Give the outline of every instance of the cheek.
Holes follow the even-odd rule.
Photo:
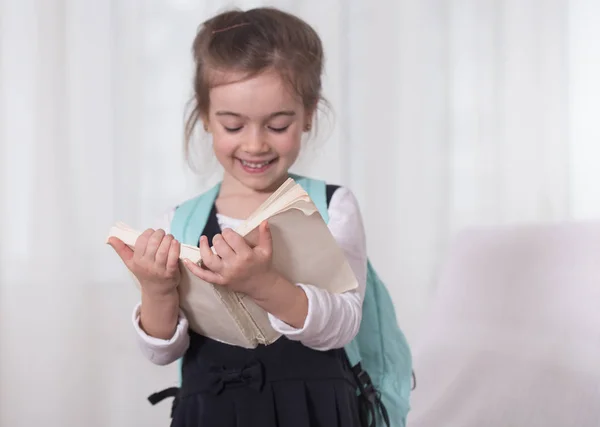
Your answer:
[[[213,150],[217,158],[221,159],[232,156],[235,151],[237,146],[235,142],[230,138],[224,135],[213,135]]]
[[[280,156],[291,157],[296,157],[300,151],[301,145],[301,133],[290,133],[281,140],[278,145],[278,149]]]

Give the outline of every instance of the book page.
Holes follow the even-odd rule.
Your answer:
[[[230,344],[249,348],[257,345],[254,341],[250,341],[247,337],[252,337],[254,330],[248,323],[246,313],[240,313],[238,308],[232,307],[233,303],[228,299],[223,297],[222,292],[231,293],[224,288],[217,288],[212,284],[206,282],[193,275],[181,260],[187,258],[197,263],[200,259],[199,248],[187,245],[181,245],[179,268],[181,272],[181,281],[178,287],[180,298],[180,306],[185,314],[191,329],[204,336],[226,342]],[[137,239],[141,233],[133,230],[125,224],[120,223],[110,229],[109,236],[117,237],[130,247],[133,248]],[[140,288],[140,284],[135,276],[131,274],[137,287]]]
[[[273,267],[290,282],[309,284],[337,294],[358,288],[358,283],[341,249],[306,192],[290,178],[252,215],[235,230],[252,246],[257,244],[258,226],[263,221],[268,219],[273,241]],[[244,347],[254,347],[259,343],[268,344],[280,337],[269,324],[267,313],[248,297],[231,292],[225,287],[219,287],[205,282],[194,276],[182,264],[181,268],[183,277],[180,287],[181,306],[189,320],[191,329],[208,337]],[[139,234],[122,223],[111,229],[111,234],[122,239],[127,245],[133,246]],[[200,251],[196,246],[181,245],[181,258],[187,258],[196,263],[201,263]]]

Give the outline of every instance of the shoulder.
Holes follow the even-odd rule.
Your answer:
[[[328,196],[331,191],[331,196],[328,209],[329,218],[328,227],[330,231],[338,243],[344,250],[349,259],[354,261],[353,268],[358,277],[363,277],[364,273],[363,268],[366,263],[366,234],[362,216],[358,201],[354,194],[348,187],[342,186],[332,186],[328,185]]]
[[[351,189],[342,185],[330,184],[328,183],[326,187],[328,207],[330,212],[334,210],[334,212],[347,210],[348,211],[360,211],[359,204],[357,199]]]
[[[155,221],[154,229],[163,229],[166,233],[170,233],[171,223],[174,216],[176,210],[176,206],[168,209],[162,212]]]
[[[202,193],[195,196],[181,201],[181,202],[174,205],[163,211],[160,220],[161,228],[168,233],[170,232],[171,225],[175,216],[177,211],[185,210],[189,210],[193,209],[195,205],[201,201],[203,197],[206,193]]]
[[[182,208],[189,207],[198,201],[198,199],[205,193],[201,193],[190,198],[185,199],[180,202],[170,206],[161,213],[156,221],[156,226],[153,228],[160,228],[164,230],[168,233],[170,232],[171,224],[176,213],[178,209]]]
[[[330,229],[338,231],[344,230],[349,233],[355,233],[359,235],[364,235],[364,229],[363,220],[358,200],[350,188],[344,186],[327,184],[327,194],[329,203],[328,210],[330,219],[329,224]]]
[[[189,215],[193,212],[204,211],[209,212],[213,205],[220,188],[220,182],[209,189],[184,200],[167,210],[164,214],[163,219],[171,224],[176,215],[182,215],[185,217]]]

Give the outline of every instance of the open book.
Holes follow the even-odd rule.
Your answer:
[[[245,221],[235,230],[252,245],[256,243],[259,225],[266,219],[269,223],[273,244],[273,267],[291,282],[309,284],[334,293],[341,293],[358,288],[357,280],[344,255],[315,206],[304,189],[290,178]],[[233,292],[224,287],[208,283],[195,276],[180,262],[182,277],[179,287],[180,305],[194,331],[204,336],[230,344],[252,349],[260,344],[269,345],[281,336],[271,326],[266,312],[245,295]],[[109,235],[119,238],[126,244],[133,248],[140,233],[119,222],[110,231]],[[202,262],[198,247],[182,244],[180,258],[187,258],[196,263]]]

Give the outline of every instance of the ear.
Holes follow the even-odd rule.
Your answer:
[[[319,101],[317,100],[310,108],[306,108],[305,111],[304,128],[303,128],[305,132],[310,132],[312,129],[316,114]]]
[[[204,131],[208,133],[211,133],[210,123],[207,115],[203,115],[201,118],[201,119],[203,126]]]

